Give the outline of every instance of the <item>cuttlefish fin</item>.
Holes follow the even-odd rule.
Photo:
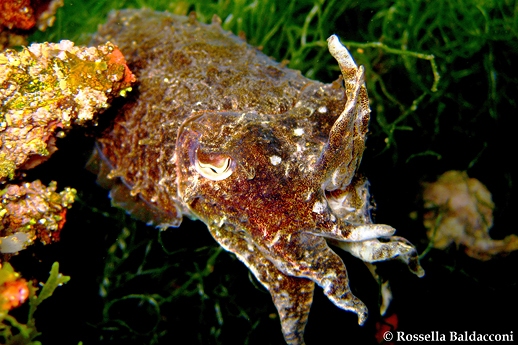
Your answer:
[[[149,202],[143,199],[138,195],[131,194],[131,186],[128,186],[122,178],[109,176],[114,168],[103,154],[98,144],[95,148],[86,166],[87,169],[97,175],[97,183],[102,187],[110,190],[109,195],[113,206],[123,209],[135,219],[145,222],[146,224],[155,226],[162,229],[180,226],[182,219],[182,215],[178,208],[174,208],[166,212],[161,210]]]

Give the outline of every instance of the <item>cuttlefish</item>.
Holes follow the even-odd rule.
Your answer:
[[[136,217],[160,228],[178,227],[184,216],[203,221],[216,241],[225,249],[238,257],[269,292],[278,311],[285,340],[289,344],[304,344],[303,336],[316,284],[335,305],[344,310],[357,313],[360,326],[367,320],[367,306],[350,292],[346,268],[342,260],[328,245],[333,244],[367,263],[400,258],[419,276],[423,275],[415,247],[403,238],[394,236],[395,229],[388,225],[374,224],[370,214],[372,208],[368,180],[357,172],[364,151],[370,113],[363,66],[358,67],[337,36],[328,38],[329,50],[340,66],[342,77],[331,85],[311,80],[275,61],[233,34],[221,29],[221,20],[216,16],[209,25],[199,23],[193,15],[186,17],[147,10],[124,10],[112,13],[95,37],[93,43],[113,42],[122,51],[139,84],[119,110],[112,124],[98,140],[93,162],[98,161],[99,182],[111,190],[112,201]]]

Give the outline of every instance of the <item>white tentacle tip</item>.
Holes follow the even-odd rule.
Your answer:
[[[340,41],[337,35],[333,34],[327,40],[328,44],[328,48],[331,54],[338,62],[341,68],[355,68],[356,70],[357,66],[348,50]]]

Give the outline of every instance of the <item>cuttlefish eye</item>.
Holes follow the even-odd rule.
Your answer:
[[[194,165],[196,170],[204,177],[213,181],[217,181],[225,179],[231,175],[233,171],[232,168],[232,158],[227,155],[218,153],[206,153],[198,149],[195,153]]]

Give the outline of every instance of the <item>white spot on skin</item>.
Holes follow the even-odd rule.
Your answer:
[[[294,135],[297,136],[302,136],[304,133],[304,129],[302,128],[298,128],[294,129]]]
[[[270,248],[275,245],[276,245],[279,240],[280,240],[282,235],[282,231],[278,231],[274,237],[272,241],[268,246]]]
[[[269,156],[271,164],[275,166],[281,163],[282,160],[281,157],[275,155],[270,157]]]
[[[317,200],[315,203],[312,211],[319,214],[323,213],[326,208],[327,204],[325,200],[319,201]]]
[[[323,113],[327,112],[327,108],[326,106],[322,106],[317,109],[319,113]]]
[[[215,222],[215,225],[220,228],[224,225],[227,220],[227,217],[225,216],[221,218],[220,217],[219,221]]]
[[[287,178],[290,172],[290,165],[288,164],[286,164],[285,173],[285,175]]]

